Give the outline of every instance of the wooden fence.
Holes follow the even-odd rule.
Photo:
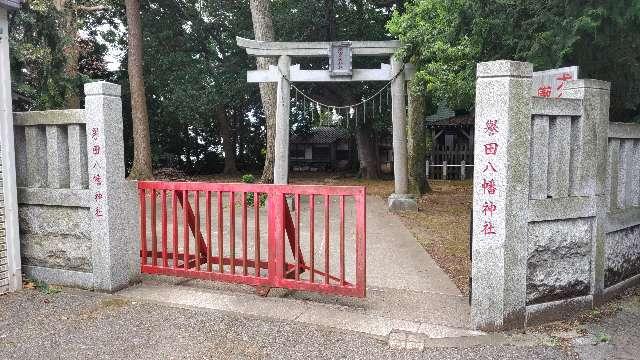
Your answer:
[[[459,144],[451,147],[443,145],[436,145],[428,156],[426,163],[426,175],[428,179],[438,179],[447,180],[456,179],[465,180],[473,175],[473,150],[468,144]]]

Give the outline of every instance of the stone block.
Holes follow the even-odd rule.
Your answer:
[[[84,92],[86,96],[97,95],[113,96],[117,97],[121,96],[121,89],[120,85],[102,81],[95,82],[87,83],[84,86]]]
[[[628,278],[635,275],[640,274],[640,225],[631,227],[618,231],[606,234],[605,241],[605,287],[608,287]]]
[[[88,208],[77,208],[49,206],[22,205],[19,210],[21,242],[21,250],[23,261],[26,265],[82,271],[91,271],[92,245],[90,235],[90,225]]]
[[[389,210],[393,212],[412,211],[418,211],[418,207],[416,199],[414,195],[408,194],[391,194],[388,199],[388,206]]]
[[[529,234],[527,284],[527,303],[532,304],[589,294],[591,274],[592,236],[593,218],[535,222],[529,225]]]

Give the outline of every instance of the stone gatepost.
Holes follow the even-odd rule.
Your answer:
[[[575,134],[577,147],[573,149],[574,155],[578,161],[574,161],[575,167],[572,171],[577,179],[575,188],[570,189],[573,196],[596,197],[596,215],[593,227],[591,279],[590,293],[593,299],[593,305],[598,306],[603,300],[605,265],[605,229],[610,200],[607,191],[609,130],[610,83],[605,81],[590,79],[582,79],[567,82],[564,93],[567,98],[582,99],[583,113],[582,120],[577,123]]]
[[[135,258],[138,240],[136,231],[137,209],[135,184],[126,182],[125,175],[121,90],[119,85],[104,82],[85,83],[85,101],[89,184],[91,205],[90,209],[92,240],[92,263],[95,289],[109,292],[116,291],[128,285],[136,273],[132,264]]]
[[[0,294],[6,291],[14,291],[20,289],[22,285],[19,231],[18,224],[18,204],[17,199],[13,125],[9,55],[8,22],[8,10],[0,5]]]
[[[477,70],[474,161],[474,177],[472,243],[472,321],[475,328],[490,330],[524,326],[526,314],[527,230],[527,208],[529,192],[529,144],[531,121],[531,108],[532,64],[510,61],[493,61],[478,64]]]

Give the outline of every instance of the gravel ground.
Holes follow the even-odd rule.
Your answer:
[[[25,290],[0,297],[0,359],[246,359],[497,359],[573,359],[558,347],[518,347],[514,346],[432,349],[426,349],[422,352],[407,350],[390,350],[386,341],[359,334],[288,322],[238,316],[222,312],[172,308],[145,302],[131,302],[109,295],[74,289],[64,289],[58,294],[47,294],[34,290]]]
[[[581,325],[582,332],[586,335],[582,341],[574,341],[574,350],[580,359],[609,359],[632,360],[640,359],[640,287],[628,291],[622,299],[603,306],[603,309],[596,310],[596,313],[609,313],[601,318]],[[584,339],[594,339],[590,343]]]

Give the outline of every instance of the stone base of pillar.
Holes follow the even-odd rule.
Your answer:
[[[410,211],[418,211],[418,207],[416,199],[414,195],[410,194],[394,194],[389,195],[388,202],[388,206],[389,210],[393,212]]]

